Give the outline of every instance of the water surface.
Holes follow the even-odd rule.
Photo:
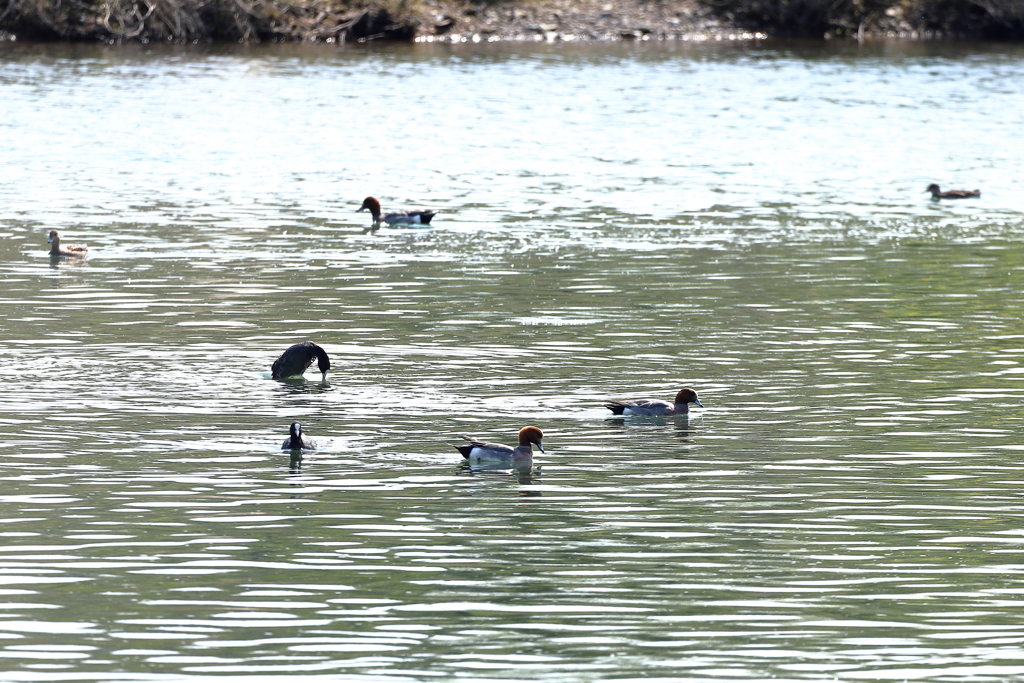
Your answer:
[[[1021,437],[1023,160],[1014,136],[1024,123],[1024,52],[1019,47],[936,44],[679,44],[627,46],[133,47],[0,44],[0,368],[4,458],[0,468],[0,679],[14,681],[159,681],[324,679],[333,681],[854,680],[1008,681],[1024,679]],[[509,443],[526,423],[546,431],[534,471],[468,470],[453,447],[462,432]],[[683,419],[610,420],[602,400],[669,397],[693,385],[706,407]],[[268,380],[269,365],[286,346],[310,337],[332,356],[329,382]],[[368,231],[368,217],[353,212],[372,193],[387,207],[439,209],[434,227]],[[88,260],[49,260],[44,239],[50,228],[91,247]],[[298,464],[277,450],[295,419],[321,446]],[[928,182],[984,190],[979,200],[935,203],[922,193]]]

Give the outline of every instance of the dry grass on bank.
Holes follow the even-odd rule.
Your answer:
[[[743,30],[777,36],[832,37],[862,37],[874,35],[929,36],[959,36],[992,39],[1024,40],[1024,0],[0,0],[0,35],[25,40],[60,40],[161,42],[301,40],[305,41],[410,40],[417,36],[433,39],[580,39],[601,40],[665,38]]]
[[[85,40],[155,42],[298,40],[337,40],[375,38],[412,40],[415,28],[408,22],[397,20],[384,6],[364,7],[337,0],[313,0],[309,2],[290,0],[0,0],[0,30],[24,40]],[[388,0],[395,10],[403,11],[410,0]]]

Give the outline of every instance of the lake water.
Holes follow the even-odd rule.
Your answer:
[[[0,44],[0,439],[0,678],[4,681],[436,681],[1024,681],[1024,191],[1024,46],[931,43],[839,44],[711,42],[698,44],[135,47]],[[545,431],[534,471],[468,470],[453,447],[462,432],[510,444],[528,423]],[[671,398],[682,385],[697,388],[705,407],[682,419],[610,420],[605,399]],[[332,355],[329,382],[269,380],[269,365],[287,345],[310,338]],[[372,193],[388,208],[435,208],[433,227],[371,230],[359,203]],[[296,419],[321,446],[295,465],[277,448]],[[91,247],[88,259],[49,260],[45,238],[51,228]],[[984,191],[978,200],[932,202],[923,190],[930,183]]]

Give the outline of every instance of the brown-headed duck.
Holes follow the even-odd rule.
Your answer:
[[[500,444],[482,442],[465,435],[459,435],[470,443],[466,445],[454,446],[467,460],[509,463],[513,467],[527,467],[531,465],[533,452],[532,444],[536,444],[540,451],[544,452],[542,444],[543,432],[538,427],[528,426],[520,430],[518,436],[518,446],[514,448]]]
[[[616,415],[631,416],[661,416],[685,414],[689,413],[689,404],[692,403],[703,408],[696,392],[690,388],[683,388],[677,394],[673,404],[655,400],[615,401],[611,401],[603,405]]]
[[[402,224],[429,224],[436,212],[432,211],[415,210],[411,211],[399,211],[387,214],[382,216],[380,202],[375,198],[371,196],[364,199],[362,206],[357,211],[357,213],[368,209],[371,213],[374,225],[378,225],[382,222],[389,225]]]

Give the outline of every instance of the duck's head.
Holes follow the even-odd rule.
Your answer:
[[[50,243],[54,243],[59,244],[60,240],[60,233],[56,230],[50,230],[47,242]]]
[[[684,404],[693,403],[698,406],[703,407],[699,400],[696,392],[691,388],[682,388],[677,394],[674,402],[677,404]]]
[[[542,444],[543,433],[541,429],[533,426],[528,426],[521,429],[518,436],[520,446],[527,446],[534,443],[542,453],[544,450]]]
[[[301,424],[298,422],[293,422],[290,426],[290,435],[293,439],[296,438],[301,438],[302,434]]]
[[[369,210],[374,217],[380,216],[381,206],[379,201],[371,196],[365,198],[361,206],[357,211],[358,212]]]
[[[941,194],[940,185],[933,183],[926,188],[926,192],[931,193],[933,196]]]
[[[326,376],[331,366],[329,358],[326,352],[320,347],[314,344],[317,356],[318,368],[322,374],[322,381],[326,381]]]

